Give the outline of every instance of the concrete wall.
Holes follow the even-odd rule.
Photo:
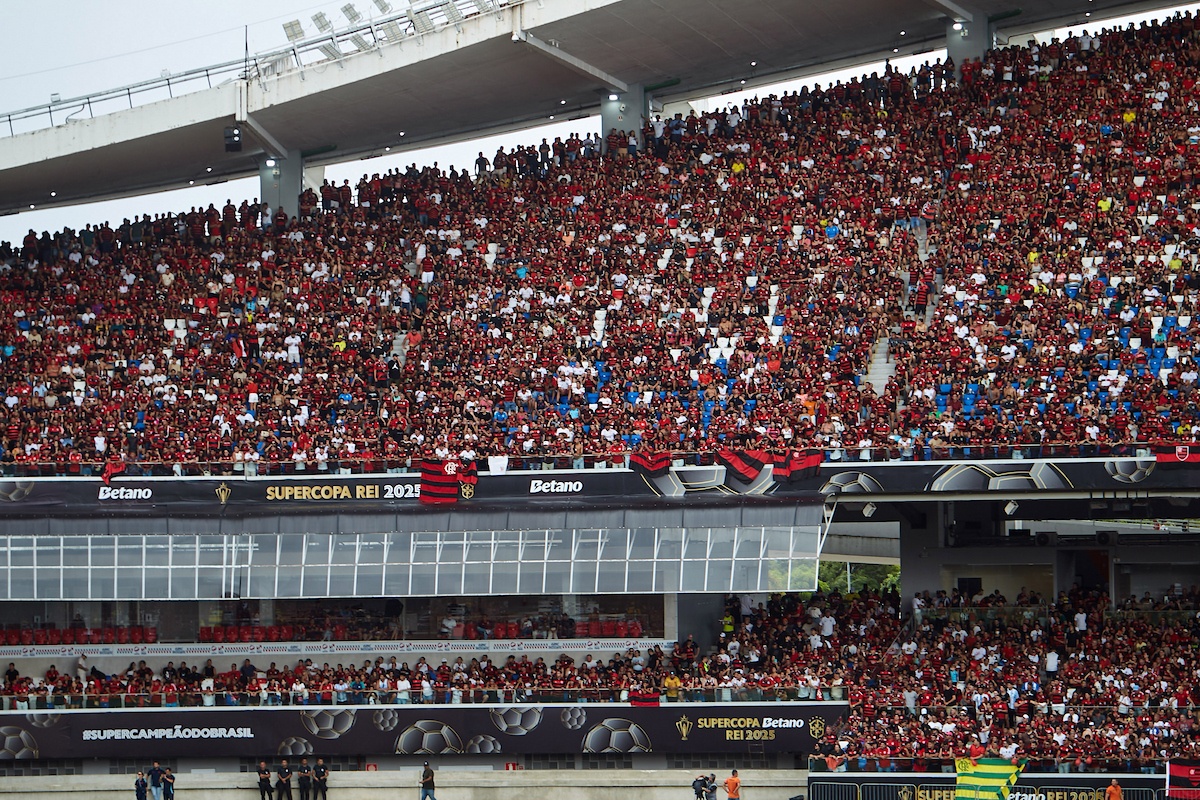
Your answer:
[[[685,770],[521,771],[456,771],[450,768],[437,770],[437,800],[522,800],[551,797],[555,800],[612,800],[616,797],[635,796],[640,800],[686,800],[693,796],[690,785],[696,774]],[[133,800],[133,776],[123,776],[7,777],[0,781],[0,800]],[[334,772],[330,782],[330,797],[334,800],[418,800],[418,769],[383,772]],[[258,800],[255,776],[245,773],[193,774],[181,771],[178,779],[177,797],[182,800]],[[741,774],[747,800],[786,800],[804,792],[808,773],[801,771],[747,771]],[[726,773],[717,775],[719,783]]]

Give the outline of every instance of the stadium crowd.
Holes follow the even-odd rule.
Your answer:
[[[748,597],[731,596],[725,616],[714,626],[718,644],[702,652],[691,635],[666,651],[660,648],[548,660],[523,654],[493,661],[482,655],[405,662],[401,657],[378,657],[360,664],[315,664],[310,658],[291,665],[241,663],[149,666],[142,660],[115,674],[105,674],[82,659],[64,674],[52,667],[42,676],[22,675],[14,663],[9,666],[0,695],[13,708],[294,705],[514,702],[627,702],[848,700],[849,714],[841,726],[825,735],[812,755],[814,769],[952,771],[954,757],[983,755],[1030,759],[1030,769],[1069,771],[1151,771],[1166,757],[1195,757],[1200,749],[1200,672],[1194,655],[1200,642],[1199,588],[1176,594],[1170,602],[1191,612],[1115,611],[1104,593],[1073,588],[1051,601],[1024,590],[1011,602],[998,591],[970,598],[955,592],[917,595],[907,616],[896,593],[777,595],[755,606]]]
[[[1195,166],[1200,138],[1193,91],[1200,49],[1190,14],[1156,24],[989,52],[985,59],[808,88],[715,112],[647,122],[645,149],[601,156],[592,136],[479,156],[474,171],[415,167],[304,193],[295,217],[248,202],[29,237],[0,251],[0,379],[4,390],[2,464],[26,474],[95,474],[99,462],[155,464],[184,473],[404,469],[415,456],[511,456],[513,467],[623,465],[630,449],[699,453],[730,446],[825,448],[830,458],[917,458],[958,453],[1099,453],[1162,440],[1192,441],[1197,417],[1193,324],[1197,299]],[[887,345],[897,373],[878,392],[861,380],[874,348]]]

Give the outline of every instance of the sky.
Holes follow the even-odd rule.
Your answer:
[[[299,18],[308,33],[316,33],[310,16],[320,10],[339,28],[347,24],[341,10],[347,0],[275,0],[270,4],[248,4],[241,0],[206,0],[202,3],[164,3],[159,0],[40,0],[36,3],[0,0],[0,31],[30,31],[30,35],[7,36],[4,69],[0,71],[0,114],[49,102],[52,93],[66,99],[156,78],[166,71],[176,74],[192,69],[242,59],[248,46],[251,54],[287,45],[282,24]],[[28,229],[53,230],[141,215],[184,210],[194,205],[223,204],[227,197],[238,201],[258,195],[257,177],[211,186],[201,186],[144,196],[0,217],[0,239],[19,241]],[[545,137],[600,130],[598,116],[484,139],[326,167],[326,177],[337,182],[410,164],[470,167],[477,152],[494,153],[497,147],[536,142]],[[694,105],[702,111],[773,91],[789,91],[803,83],[824,83],[882,69],[882,61],[768,87],[696,101]],[[351,0],[365,18],[381,16],[374,0]],[[936,51],[897,61],[898,67],[942,57],[945,51]],[[1171,12],[1162,11],[1119,18],[1105,25],[1164,16]],[[389,0],[396,9],[404,8],[407,0]],[[1200,2],[1179,7],[1196,11]],[[1064,36],[1068,28],[1053,32]]]

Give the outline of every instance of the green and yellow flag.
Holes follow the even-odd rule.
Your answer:
[[[1011,791],[1024,767],[1025,762],[1015,763],[1001,758],[958,758],[956,762],[956,800],[1007,800]]]

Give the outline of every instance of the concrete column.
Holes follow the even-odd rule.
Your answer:
[[[994,31],[982,12],[974,14],[975,22],[957,22],[949,19],[946,24],[946,41],[948,54],[956,66],[956,73],[961,76],[961,68],[964,63],[976,59],[982,59],[988,50],[992,48]],[[955,25],[959,25],[960,29],[955,31]]]
[[[902,606],[906,614],[911,610],[911,599],[914,593],[927,590],[931,592],[939,588],[949,588],[940,586],[941,576],[941,564],[947,552],[944,547],[945,527],[947,523],[945,503],[924,504],[920,508],[923,514],[900,518],[900,556],[901,576],[900,581],[903,593]]]
[[[627,132],[632,128],[638,134],[639,150],[644,149],[645,145],[642,133],[642,128],[647,114],[646,97],[641,84],[630,85],[628,92],[618,94],[614,92],[603,95],[601,102],[601,138],[603,151],[607,152],[607,137],[613,129]]]
[[[303,191],[305,172],[302,158],[299,150],[289,150],[285,159],[276,159],[264,157],[259,166],[260,186],[259,199],[274,209],[283,208],[289,216],[297,215],[299,194]]]

